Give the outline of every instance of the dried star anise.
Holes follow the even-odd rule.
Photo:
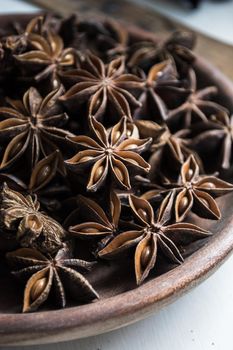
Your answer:
[[[31,32],[27,33],[27,42],[30,50],[14,56],[16,59],[21,64],[24,69],[29,70],[31,75],[31,71],[36,73],[33,79],[38,82],[49,77],[51,77],[52,86],[56,89],[59,85],[59,73],[63,70],[69,68],[74,68],[77,60],[77,54],[74,48],[64,48],[64,44],[62,39],[59,35],[54,33],[48,29],[43,35],[36,34]]]
[[[99,46],[102,50],[104,44],[105,45],[106,51],[106,53],[108,57],[112,57],[125,54],[126,53],[128,49],[129,35],[127,30],[116,21],[112,20],[106,20],[104,23],[105,28],[106,28],[110,35],[104,36],[99,35],[97,39],[99,42]]]
[[[150,146],[150,150],[153,152],[156,152],[156,159],[158,155],[158,151],[160,151],[160,158],[164,156],[161,155],[161,150],[167,147],[169,150],[169,152],[176,161],[182,165],[186,156],[193,152],[188,148],[189,142],[190,144],[188,137],[190,133],[190,129],[182,129],[174,133],[170,131],[166,124],[160,125],[152,121],[148,120],[136,120],[135,123],[139,130],[140,137],[145,138],[151,137],[153,141]]]
[[[116,113],[118,115],[118,119],[124,115],[131,119],[132,119],[132,114],[131,109],[140,106],[140,102],[134,97],[134,92],[142,89],[143,83],[141,79],[135,75],[127,73],[125,67],[125,61],[123,57],[116,58],[106,65],[105,65],[103,61],[93,54],[89,54],[86,58],[81,68],[76,70],[70,70],[62,74],[61,78],[70,84],[75,84],[59,99],[62,101],[68,106],[77,106],[84,102],[88,102],[88,114],[93,115],[97,118],[99,118],[103,115],[107,108],[108,107],[113,109],[112,114]]]
[[[16,28],[17,30],[17,34],[10,35],[2,38],[3,45],[5,49],[9,50],[12,54],[19,54],[27,48],[29,35],[33,33],[41,34],[42,32],[42,28],[44,19],[43,16],[38,16],[29,21],[29,22],[24,30],[21,30],[21,28]],[[17,23],[16,22],[16,27],[18,27]]]
[[[121,209],[120,201],[117,195],[112,191],[110,200],[111,206],[111,223],[109,220],[103,209],[94,201],[87,197],[79,196],[78,201],[83,210],[85,217],[91,219],[91,221],[83,222],[73,226],[69,227],[69,231],[73,236],[78,237],[93,237],[91,236],[97,237],[97,236],[101,237],[107,235],[114,235],[116,231],[118,224],[120,213],[120,207]]]
[[[151,137],[153,141],[150,146],[150,150],[152,154],[149,159],[148,163],[149,162],[151,166],[151,170],[149,174],[149,177],[151,181],[159,183],[163,183],[165,178],[169,178],[175,180],[180,167],[188,156],[195,153],[190,147],[190,139],[188,138],[190,135],[190,129],[181,129],[176,132],[172,133],[166,124],[160,125],[152,121],[148,120],[139,120],[135,122],[139,130],[140,137],[145,138]],[[199,165],[202,169],[201,159],[195,154]]]
[[[232,150],[233,146],[233,116],[230,117],[226,112],[221,112],[217,114],[210,116],[209,121],[198,125],[199,132],[197,136],[192,138],[192,144],[200,153],[211,150],[212,154],[216,155],[217,153],[219,158],[218,161],[220,168],[225,169],[229,169],[232,165],[233,154]]]
[[[197,89],[196,75],[194,70],[190,68],[188,76],[189,83],[189,87],[191,92],[188,96],[186,100],[179,106],[168,113],[168,123],[180,122],[184,127],[188,127],[194,122],[208,122],[208,116],[222,111],[226,111],[226,108],[213,101],[209,100],[212,95],[216,95],[217,91],[217,87],[213,86],[206,87],[202,89],[198,90]]]
[[[66,306],[67,298],[73,299],[79,302],[87,302],[99,297],[97,293],[93,288],[85,277],[81,273],[75,270],[83,269],[90,270],[94,263],[84,261],[73,257],[68,245],[59,250],[54,257],[47,257],[37,250],[29,248],[21,248],[7,254],[7,260],[12,267],[14,276],[27,281],[24,293],[24,299],[23,312],[31,312],[36,310],[40,307],[52,296],[53,303],[59,308],[63,308]]]
[[[140,73],[142,79],[144,83],[144,87],[142,92],[140,95],[139,100],[141,103],[141,107],[137,108],[134,114],[135,119],[147,117],[149,114],[152,119],[159,121],[165,121],[168,116],[167,103],[171,102],[171,100],[177,99],[182,96],[187,96],[190,92],[184,88],[180,87],[180,83],[176,77],[176,73],[171,63],[172,62],[168,60],[156,64],[151,67],[147,75],[141,70]]]
[[[87,186],[87,190],[91,191],[95,191],[100,188],[106,180],[108,175],[111,175],[111,178],[116,185],[116,186],[126,190],[130,189],[130,184],[129,171],[131,170],[137,173],[142,171],[147,172],[150,170],[150,165],[138,154],[145,150],[149,146],[151,139],[144,140],[140,139],[127,138],[126,127],[126,123],[127,119],[124,116],[111,130],[109,134],[102,124],[92,117],[90,119],[90,126],[93,138],[84,135],[72,137],[70,139],[75,145],[84,150],[79,152],[66,162],[67,167],[76,172],[82,173],[84,169],[89,169],[91,168]]]
[[[133,67],[136,65],[144,68],[148,68],[148,63],[150,63],[150,66],[154,64],[168,59],[173,61],[174,65],[177,69],[181,75],[185,75],[189,66],[195,58],[192,49],[195,44],[195,35],[190,32],[180,31],[176,31],[168,38],[164,40],[160,41],[143,41],[136,44],[132,46],[131,51],[129,57],[128,66]]]
[[[1,142],[7,145],[1,159],[0,170],[8,168],[18,160],[23,155],[27,152],[29,161],[33,167],[36,164],[41,156],[47,156],[57,149],[64,150],[65,136],[72,136],[73,134],[59,127],[65,124],[68,119],[67,114],[63,112],[57,100],[63,91],[62,86],[52,91],[43,99],[40,94],[35,88],[32,87],[24,94],[23,101],[7,99],[10,107],[0,107],[0,132]]]
[[[134,248],[135,250],[134,258],[135,268],[135,272],[137,284],[141,284],[145,279],[156,264],[157,256],[159,250],[167,259],[176,264],[182,263],[183,258],[179,249],[178,245],[189,243],[194,240],[207,237],[210,233],[207,231],[193,224],[187,223],[178,223],[167,225],[171,215],[171,210],[173,203],[173,198],[174,194],[168,194],[162,203],[156,219],[155,219],[153,209],[148,201],[132,195],[129,198],[129,203],[135,217],[139,224],[137,229],[119,234],[105,248],[99,252],[99,257],[106,259],[114,259],[124,252]]]
[[[62,241],[66,235],[65,231],[59,223],[44,213],[40,211],[40,204],[37,200],[36,196],[33,197],[29,195],[25,196],[19,192],[11,190],[6,184],[4,184],[1,192],[0,203],[0,226],[5,232],[5,233],[16,237],[19,243],[23,247],[29,247],[34,248],[46,253],[51,253],[58,250],[62,245]]]
[[[102,238],[98,245],[98,246],[103,248],[108,242],[110,240],[117,234],[119,221],[121,210],[121,203],[119,198],[115,192],[111,192],[110,196],[109,215],[94,201],[89,198],[79,196],[78,201],[79,205],[82,209],[84,220],[77,224],[70,226],[68,230],[72,235],[73,237],[82,238]]]
[[[214,176],[202,175],[199,174],[199,167],[193,155],[190,155],[183,165],[182,164],[180,175],[177,183],[166,184],[166,187],[171,189],[167,191],[175,191],[174,200],[175,219],[178,223],[183,220],[191,210],[200,217],[211,219],[221,219],[221,212],[214,198],[221,196],[232,191],[233,189],[233,185]],[[145,198],[150,199],[155,195],[157,196],[158,192],[152,190],[145,195]]]

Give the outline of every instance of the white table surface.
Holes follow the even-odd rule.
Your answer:
[[[132,2],[142,3],[146,6],[182,23],[192,28],[208,35],[216,39],[224,41],[226,43],[233,45],[233,0],[217,1],[213,0],[202,0],[202,2],[197,10],[190,11],[188,7],[184,6],[187,2],[187,0],[183,0],[183,7],[181,4],[182,0],[129,0]]]
[[[25,347],[17,348],[21,350],[132,350],[198,350],[233,350],[233,255],[214,275],[188,294],[148,319],[139,322],[133,325],[106,334],[71,342],[43,346]],[[33,6],[26,4],[19,0],[0,0],[0,13],[7,12],[29,12],[33,10]],[[201,12],[200,16],[204,16],[203,11],[209,10],[205,7],[199,11]],[[164,9],[167,11],[166,3]],[[217,9],[215,14],[217,17]],[[198,26],[198,22],[194,25]]]

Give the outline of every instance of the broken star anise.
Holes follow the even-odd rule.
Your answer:
[[[81,302],[88,302],[98,297],[97,293],[93,288],[85,277],[80,272],[76,271],[82,269],[90,270],[94,263],[84,261],[73,257],[68,246],[66,245],[56,253],[54,257],[47,257],[37,250],[29,248],[21,248],[7,254],[7,259],[13,270],[13,274],[20,279],[26,280],[27,282],[25,287],[24,296],[23,312],[31,312],[36,310],[44,304],[48,299],[50,297],[55,305],[60,308],[65,308],[68,298]]]
[[[65,136],[72,136],[73,134],[59,127],[66,123],[68,119],[67,114],[63,112],[57,100],[63,91],[62,86],[50,92],[46,97],[42,98],[40,94],[35,88],[31,87],[23,96],[23,101],[7,99],[10,107],[0,107],[0,130],[1,144],[7,144],[1,159],[0,170],[8,168],[18,160],[23,155],[27,153],[30,164],[33,166],[37,163],[40,157],[49,155],[57,149],[64,150]]]
[[[123,116],[127,116],[127,118],[132,119],[132,108],[140,106],[140,102],[134,97],[134,92],[142,90],[143,83],[141,79],[135,75],[126,73],[124,57],[116,58],[106,65],[102,60],[93,54],[89,54],[86,58],[81,69],[67,71],[62,74],[63,79],[67,82],[74,84],[60,99],[62,101],[68,106],[79,105],[84,102],[88,102],[88,114],[95,116],[96,118],[100,118],[105,113],[107,106],[113,109],[112,114],[118,114],[118,119]]]
[[[171,110],[168,114],[168,123],[180,122],[182,126],[186,127],[190,127],[191,124],[195,122],[207,122],[210,115],[223,111],[228,111],[224,107],[220,105],[216,102],[210,100],[210,97],[217,94],[217,86],[210,86],[197,90],[197,84],[195,71],[190,67],[188,76],[190,92],[185,101],[181,105],[176,108]]]
[[[109,134],[102,124],[93,117],[90,117],[90,127],[93,137],[93,138],[83,135],[69,138],[75,145],[84,150],[79,152],[66,162],[67,167],[76,172],[81,173],[87,168],[90,172],[87,187],[87,191],[95,191],[103,185],[108,175],[111,175],[111,178],[117,187],[127,190],[131,189],[129,173],[131,170],[137,173],[144,171],[145,172],[149,172],[150,166],[139,154],[149,146],[151,139],[141,139],[127,138],[127,120],[124,116],[111,130]]]
[[[135,272],[137,284],[141,284],[145,279],[154,267],[156,263],[158,251],[162,253],[168,260],[178,265],[184,261],[178,246],[180,245],[189,243],[197,239],[206,237],[211,233],[191,223],[183,223],[168,224],[171,216],[171,210],[173,203],[173,198],[174,194],[170,193],[165,198],[162,203],[156,219],[154,216],[154,211],[148,201],[132,195],[129,198],[129,204],[138,223],[139,221],[138,228],[131,231],[124,232],[115,237],[104,249],[99,252],[99,257],[106,259],[113,259],[118,257],[124,252],[134,248],[135,250],[134,258]]]
[[[29,247],[34,248],[46,253],[52,253],[60,248],[66,235],[65,231],[59,223],[44,213],[40,211],[40,204],[38,201],[36,196],[33,197],[29,195],[25,196],[19,192],[11,190],[6,184],[4,184],[1,192],[0,201],[0,225],[6,235],[8,234],[16,237],[19,243],[23,247]]]
[[[33,18],[32,19],[28,24],[27,24],[25,29],[19,28],[18,23],[15,24],[17,34],[7,36],[7,37],[3,38],[4,47],[8,49],[9,49],[12,54],[19,54],[27,48],[29,36],[32,34],[42,34],[42,30],[44,23],[44,17],[42,16],[38,16]]]

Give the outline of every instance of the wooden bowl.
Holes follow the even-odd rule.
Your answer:
[[[90,279],[98,291],[101,297],[99,301],[84,305],[74,307],[70,306],[63,310],[42,311],[31,314],[20,314],[20,307],[22,300],[22,291],[20,292],[13,279],[0,268],[0,345],[17,345],[49,343],[75,339],[103,333],[133,323],[150,315],[175,300],[208,277],[222,264],[232,251],[233,247],[233,210],[232,206],[233,194],[222,197],[218,202],[223,206],[223,219],[219,222],[208,222],[208,228],[215,234],[206,240],[196,243],[192,247],[193,254],[187,258],[182,265],[162,274],[160,270],[140,287],[135,288],[134,278],[130,272],[126,262],[125,268],[119,270],[115,265],[101,267],[101,271],[97,269]],[[219,89],[218,101],[233,111],[233,84],[215,68],[202,59],[198,57],[195,64],[195,68],[200,80],[206,84],[215,84]],[[145,39],[152,35],[134,27],[127,27],[132,34]],[[1,25],[6,25],[16,17],[1,16]],[[29,20],[29,16],[16,16],[19,21]]]

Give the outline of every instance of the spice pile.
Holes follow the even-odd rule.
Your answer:
[[[127,31],[125,27],[113,21],[94,21],[77,18],[60,19],[52,15],[35,17],[24,27],[18,23],[12,23],[12,30],[1,28],[0,58],[0,250],[4,262],[15,276],[25,286],[23,312],[35,311],[42,305],[64,307],[68,299],[75,300],[78,304],[99,298],[98,293],[88,281],[88,274],[95,274],[95,267],[106,264],[105,260],[124,261],[126,270],[130,260],[134,264],[135,284],[140,285],[159,264],[172,263],[174,267],[183,262],[183,253],[190,243],[207,237],[212,233],[194,224],[193,217],[198,216],[206,219],[217,220],[221,219],[221,211],[215,199],[233,190],[233,185],[226,181],[232,173],[232,149],[233,129],[232,120],[227,109],[216,102],[217,90],[215,86],[200,86],[193,66],[195,56],[192,51],[196,40],[191,33],[175,32],[165,41],[153,40],[143,41]]]

